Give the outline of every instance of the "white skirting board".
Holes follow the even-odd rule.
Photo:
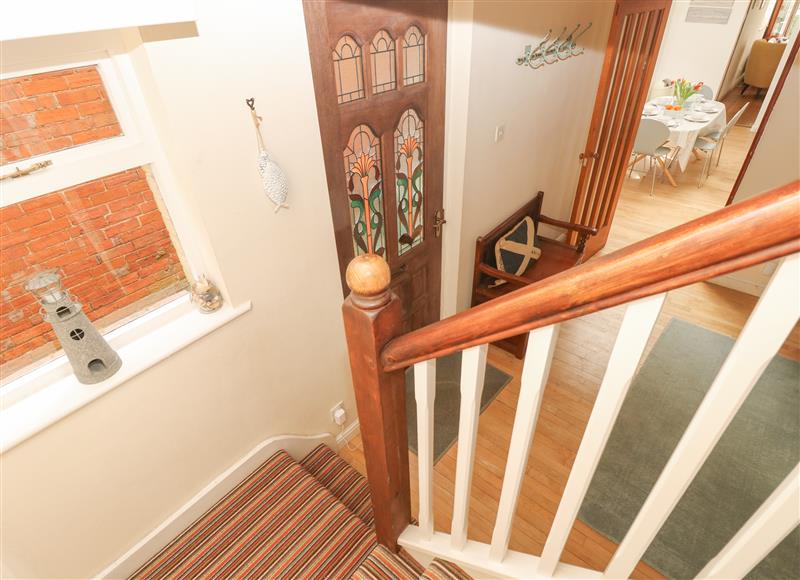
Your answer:
[[[355,420],[347,427],[342,430],[336,437],[337,450],[343,446],[349,441],[359,434],[360,430],[360,424],[358,420]]]
[[[323,443],[336,448],[340,436],[335,438],[330,432],[314,435],[282,435],[269,438],[255,447],[213,480],[196,495],[137,543],[118,559],[95,576],[99,578],[114,578],[127,577],[131,574],[234,488],[275,452],[282,449],[286,451],[298,461],[319,444]],[[356,420],[344,433],[357,431],[359,425]]]

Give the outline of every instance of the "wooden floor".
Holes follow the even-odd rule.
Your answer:
[[[742,115],[737,123],[738,126],[747,127],[752,127],[764,102],[766,91],[757,91],[752,88],[748,88],[743,96],[741,93],[741,86],[738,86],[728,93],[721,101],[726,105],[726,109],[729,117],[739,110],[745,103],[749,103],[749,107]]]
[[[510,546],[514,550],[539,555],[550,527],[598,390],[625,308],[618,307],[562,324],[534,438],[515,518]],[[702,189],[696,187],[701,161],[691,161],[685,174],[676,174],[678,188],[659,181],[651,198],[649,178],[626,180],[606,252],[612,251],[722,207],[753,136],[746,128],[735,127],[729,138],[719,169],[712,174]],[[470,505],[469,538],[489,543],[495,519],[519,388],[521,361],[499,349],[490,347],[489,363],[513,376],[512,381],[480,416],[475,468]],[[754,297],[709,283],[700,283],[669,293],[647,350],[672,318],[678,318],[732,337],[737,336],[755,303]],[[614,543],[577,520],[562,557],[563,561],[600,570],[604,569],[616,548]],[[457,444],[435,465],[435,528],[441,531],[450,531]],[[364,465],[360,437],[355,437],[351,449],[343,448],[340,454],[364,474]],[[800,353],[797,328],[781,353],[796,359]],[[410,452],[413,515],[416,515],[416,456]],[[641,562],[633,575],[639,578],[661,578],[661,574]]]

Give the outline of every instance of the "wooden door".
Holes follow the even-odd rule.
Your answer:
[[[573,222],[598,228],[599,233],[588,241],[586,248],[587,255],[592,255],[601,249],[606,243],[645,101],[647,95],[672,0],[617,0],[585,150],[579,157],[582,165],[571,217]]]
[[[374,2],[303,0],[329,193],[343,289],[348,292],[344,277],[346,266],[355,255],[375,252],[388,261],[392,272],[392,290],[402,299],[404,333],[439,319],[441,272],[441,234],[442,202],[445,59],[447,0]]]

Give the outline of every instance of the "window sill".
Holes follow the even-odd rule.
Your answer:
[[[118,352],[123,361],[122,369],[105,381],[94,385],[85,385],[78,382],[63,355],[44,366],[15,380],[0,391],[0,454],[5,452],[161,361],[250,310],[251,306],[249,301],[235,307],[226,305],[216,313],[204,314],[191,307],[188,294],[110,333],[106,338]]]

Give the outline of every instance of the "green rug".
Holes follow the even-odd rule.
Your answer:
[[[800,460],[800,364],[782,357],[775,357],[767,368],[644,556],[646,562],[671,578],[693,578],[724,546]],[[579,514],[580,518],[590,526],[618,543],[629,528],[731,348],[734,340],[680,320],[672,320],[658,340],[634,380],[625,400]],[[800,579],[800,530],[796,529],[750,572],[747,578]]]
[[[441,458],[457,440],[460,403],[461,352],[437,359],[436,364],[436,392],[434,406],[434,464],[438,462]],[[406,402],[409,448],[418,454],[417,436],[416,405],[414,387],[413,366],[406,371]],[[489,405],[510,380],[510,376],[487,363],[481,402],[481,412]]]

